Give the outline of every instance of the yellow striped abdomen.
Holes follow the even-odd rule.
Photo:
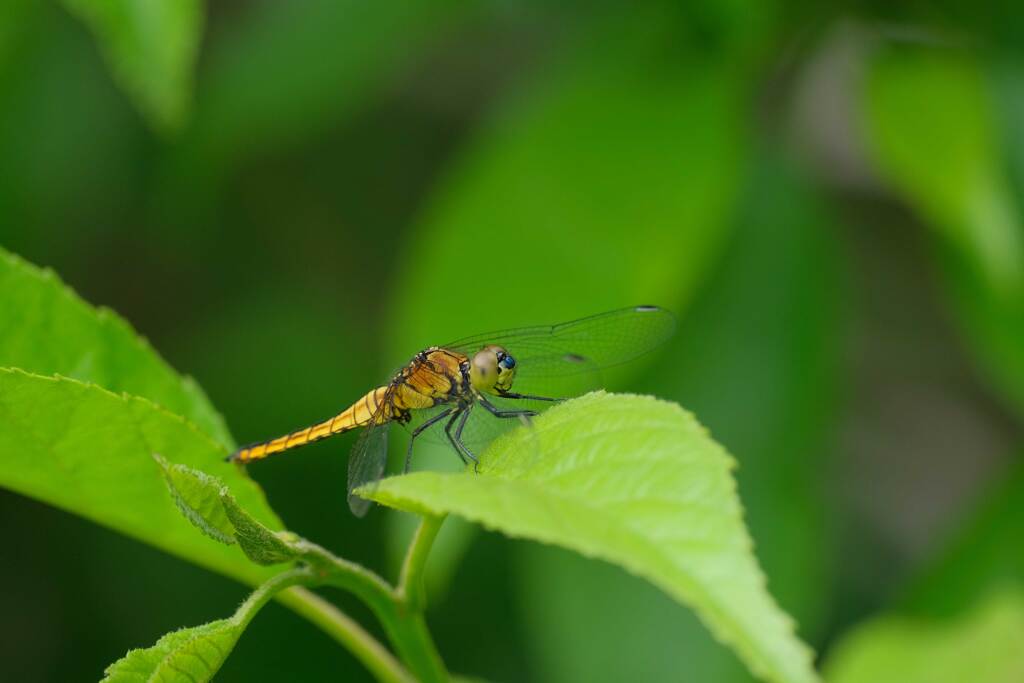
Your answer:
[[[382,386],[372,390],[339,414],[327,420],[268,441],[249,445],[236,452],[229,458],[243,463],[264,458],[270,455],[294,448],[368,424],[384,400],[389,386]],[[389,402],[382,409],[381,418],[386,421],[392,418],[392,407]]]

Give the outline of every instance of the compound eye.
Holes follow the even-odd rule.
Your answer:
[[[503,359],[502,358],[500,362],[505,368],[510,370],[516,366],[516,362],[514,358],[509,355],[505,355]]]

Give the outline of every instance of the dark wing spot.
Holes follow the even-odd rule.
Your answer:
[[[564,356],[564,360],[568,362],[577,363],[583,363],[587,361],[585,357],[581,355],[573,353],[569,353]]]
[[[658,306],[648,305],[639,305],[641,306],[636,306],[634,310],[637,312],[653,312],[661,310]]]

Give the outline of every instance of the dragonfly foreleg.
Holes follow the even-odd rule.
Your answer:
[[[537,412],[532,410],[503,410],[491,403],[484,396],[480,396],[476,399],[484,408],[497,417],[502,418],[511,418],[520,417],[529,418],[537,415]]]
[[[412,431],[407,449],[407,453],[403,473],[408,473],[411,465],[411,460],[415,438],[422,432],[453,412],[454,408],[449,408],[436,415],[417,427]]]
[[[558,398],[521,394],[514,392],[504,392],[500,394],[503,398],[533,400],[553,402],[559,402],[567,400],[566,398]]]

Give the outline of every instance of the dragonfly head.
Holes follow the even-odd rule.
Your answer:
[[[504,348],[496,345],[488,345],[475,354],[472,359],[470,367],[470,379],[473,386],[477,391],[488,393],[498,393],[510,390],[516,373],[516,361]]]

